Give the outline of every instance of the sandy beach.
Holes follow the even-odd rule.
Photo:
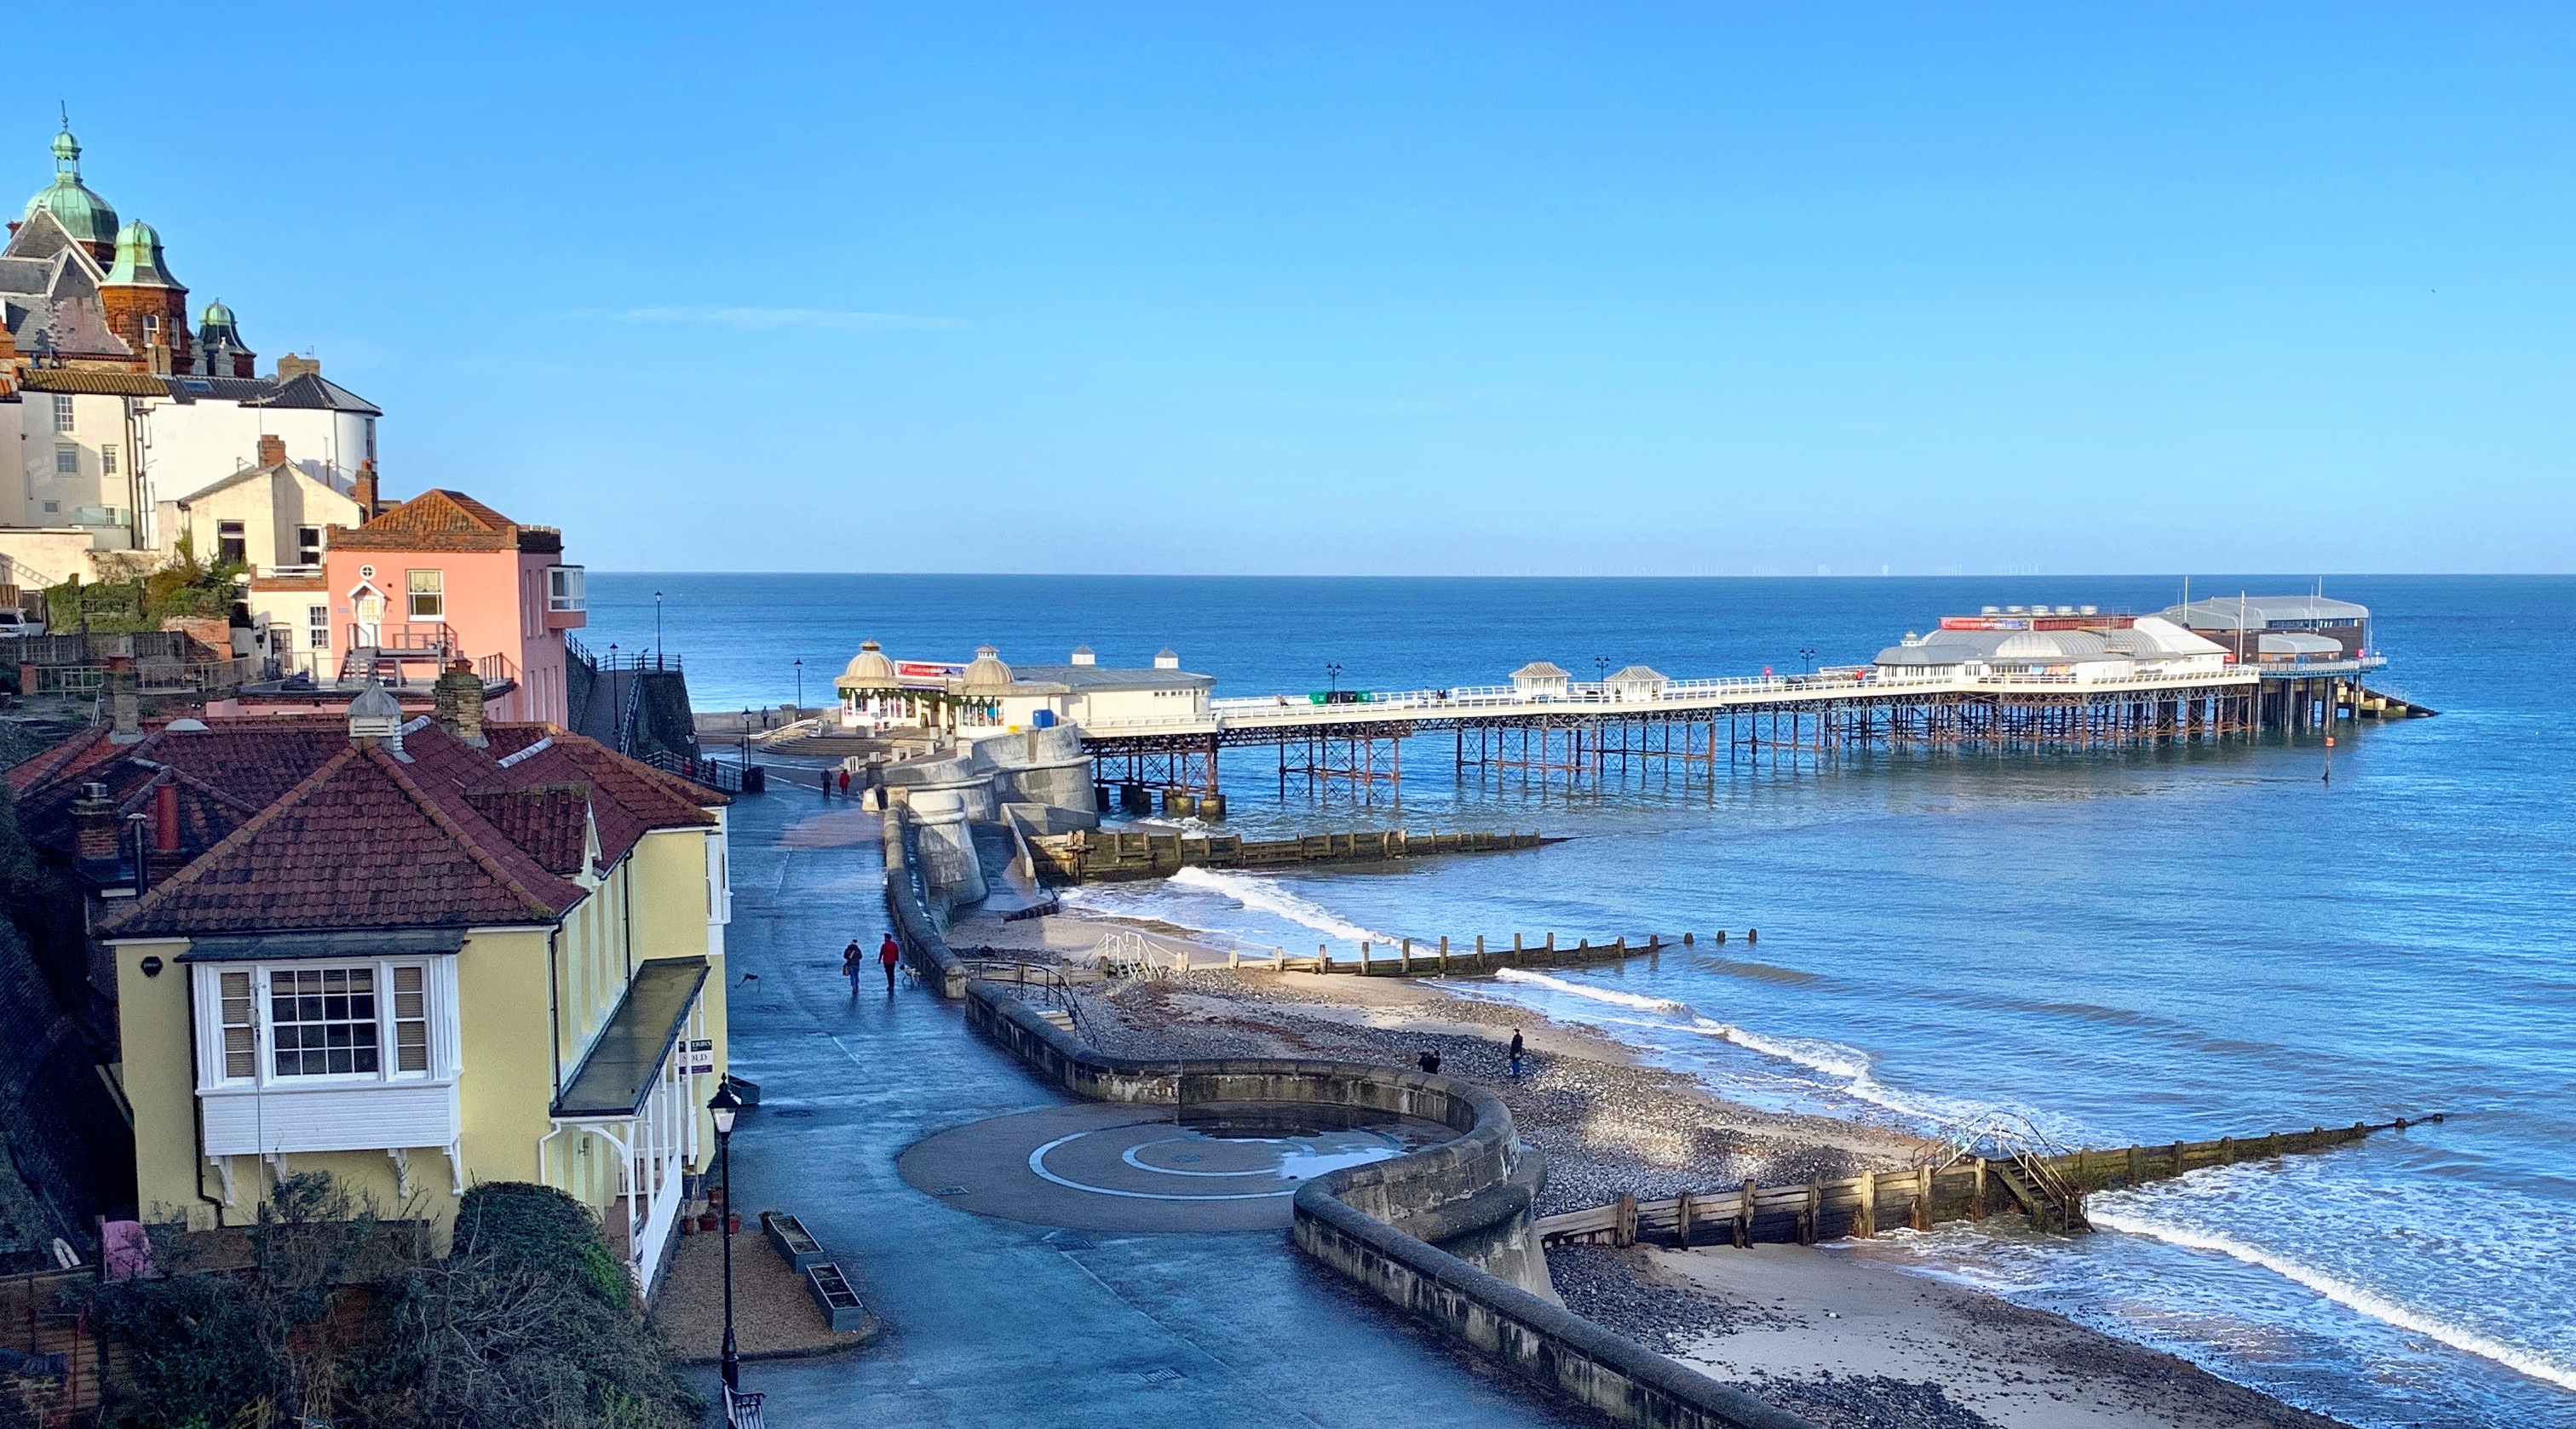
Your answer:
[[[1826,1117],[1770,1113],[1723,1100],[1684,1075],[1643,1064],[1632,1048],[1598,1032],[1445,990],[1438,979],[1382,979],[1229,969],[1221,942],[1173,925],[1069,910],[1041,920],[963,919],[949,932],[952,947],[1079,964],[1106,936],[1130,931],[1192,962],[1187,974],[1083,984],[1083,1030],[1106,1050],[1138,1055],[1309,1055],[1410,1065],[1425,1050],[1440,1055],[1442,1073],[1491,1086],[1506,1099],[1525,1140],[1549,1157],[1540,1214],[1603,1204],[1624,1191],[1646,1199],[1755,1179],[1770,1182],[1906,1167],[1920,1141],[1897,1130]],[[1831,1429],[2167,1429],[2332,1429],[2336,1423],[2066,1319],[1829,1249],[1767,1246],[1751,1250],[1575,1247],[1549,1251],[1550,1274],[1567,1307],[1725,1381],[1745,1385]],[[1505,1048],[1516,1027],[1529,1047],[1523,1078],[1511,1079]]]

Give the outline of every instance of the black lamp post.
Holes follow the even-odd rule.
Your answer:
[[[740,739],[739,761],[743,768],[748,768],[748,736],[749,712],[746,707],[742,712],[742,721]]]
[[[796,713],[798,718],[802,718],[802,696],[801,691],[802,661],[801,658],[794,660],[796,684]]]
[[[1337,692],[1339,674],[1343,672],[1344,666],[1338,663],[1329,663],[1324,667],[1328,674],[1328,704],[1330,695]]]
[[[722,1209],[724,1341],[722,1351],[722,1377],[727,1390],[739,1391],[739,1359],[734,1325],[731,1241],[735,1210],[730,1191],[730,1136],[742,1102],[731,1087],[729,1078],[724,1078],[708,1104],[719,1144],[719,1160],[724,1204]]]
[[[655,606],[655,640],[656,668],[660,669],[663,656],[662,610],[663,593],[657,590],[654,594]]]
[[[1812,673],[1812,662],[1817,650],[1811,647],[1801,647],[1798,653],[1800,654],[1807,673]]]

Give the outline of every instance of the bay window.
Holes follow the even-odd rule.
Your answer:
[[[199,1071],[205,1091],[434,1080],[453,1073],[452,1011],[453,961],[409,959],[198,968],[197,993],[207,1055]]]

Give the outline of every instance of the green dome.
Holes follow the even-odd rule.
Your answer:
[[[126,286],[179,288],[184,287],[168,274],[163,259],[163,246],[158,234],[151,226],[138,220],[125,225],[115,236],[116,249],[115,260],[100,286]]]
[[[228,306],[216,299],[204,308],[200,321],[200,342],[209,347],[222,343],[229,343],[235,346],[241,346],[235,316]]]
[[[116,242],[119,218],[109,202],[82,184],[79,168],[80,146],[67,127],[52,142],[57,172],[51,185],[32,198],[26,206],[25,217],[32,218],[39,209],[50,211],[75,240],[102,245]]]

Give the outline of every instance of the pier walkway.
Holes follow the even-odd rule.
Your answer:
[[[1210,699],[1203,713],[1166,717],[1106,719],[1083,724],[1083,742],[1106,782],[1208,793],[1218,792],[1218,753],[1225,748],[1277,747],[1280,777],[1400,783],[1404,742],[1427,734],[1451,733],[1455,768],[1484,767],[1552,777],[1599,777],[1607,763],[1635,761],[1707,765],[1790,750],[1815,755],[1882,747],[2020,746],[2095,747],[2246,734],[2259,727],[2261,677],[2249,667],[2092,676],[2024,674],[1905,677],[1870,668],[1805,675],[1691,680],[1556,682],[1562,690],[1504,686],[1352,693],[1320,703],[1305,695]]]
[[[772,794],[741,799],[730,810],[735,908],[729,943],[732,1068],[763,1089],[734,1138],[733,1167],[746,1224],[764,1208],[794,1212],[837,1260],[888,1330],[883,1342],[849,1357],[745,1363],[743,1387],[765,1393],[767,1422],[801,1427],[1130,1425],[1130,1429],[1363,1424],[1382,1429],[1592,1424],[1459,1355],[1296,1256],[1279,1232],[1125,1234],[1079,1231],[973,1214],[904,1181],[897,1157],[924,1137],[999,1115],[1075,1105],[964,1027],[957,1007],[908,982],[891,999],[878,987],[853,998],[838,971],[838,950],[853,937],[871,948],[885,929],[878,814]],[[684,1356],[710,1355],[713,1345],[681,1345]],[[755,1237],[737,1252],[767,1255]],[[711,1395],[713,1370],[697,1372]]]

